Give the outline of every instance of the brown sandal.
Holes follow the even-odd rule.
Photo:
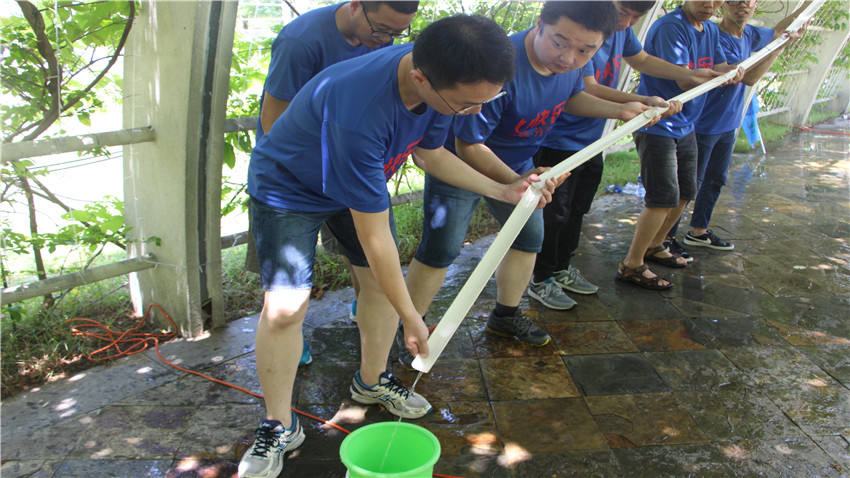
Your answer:
[[[644,259],[662,265],[673,268],[687,268],[687,261],[683,262],[679,262],[680,256],[676,254],[673,254],[669,257],[660,257],[656,255],[663,252],[670,252],[667,248],[662,245],[660,246],[652,247],[647,250],[644,256]]]
[[[615,276],[615,280],[636,285],[645,289],[661,291],[670,289],[674,286],[662,276],[657,274],[651,278],[644,276],[643,273],[648,270],[648,266],[645,264],[635,268],[629,268],[620,262],[617,275]],[[666,281],[668,285],[661,285],[660,281]]]

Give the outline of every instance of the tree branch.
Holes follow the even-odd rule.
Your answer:
[[[108,63],[102,71],[82,90],[77,94],[69,98],[62,106],[61,111],[57,110],[51,110],[40,123],[38,128],[23,139],[25,141],[33,140],[49,128],[58,118],[61,113],[72,107],[90,92],[94,87],[108,72],[120,57],[132,27],[135,17],[136,8],[134,0],[128,0],[129,12],[122,35]],[[21,5],[25,0],[17,0]],[[42,35],[43,33],[43,18],[42,21]],[[31,6],[30,2],[25,2]]]
[[[44,132],[58,117],[61,103],[60,92],[57,87],[61,84],[61,71],[55,53],[45,32],[45,23],[43,17],[35,5],[26,0],[16,0],[25,18],[36,36],[38,51],[48,64],[48,73],[45,79],[46,88],[51,96],[51,105],[50,112],[41,120],[38,128],[24,139],[31,140]],[[52,115],[56,116],[50,119]]]
[[[56,196],[39,181],[33,176],[29,178],[39,187],[43,194],[31,190],[32,193],[40,196],[59,206],[67,212],[69,212],[73,209],[68,206]],[[125,250],[126,250],[126,246],[114,240],[107,240],[111,243]],[[85,221],[78,221],[82,224],[87,227],[91,226],[91,224]]]

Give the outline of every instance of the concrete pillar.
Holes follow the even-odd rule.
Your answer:
[[[819,93],[822,85],[827,78],[830,69],[850,37],[850,29],[844,30],[833,30],[823,31],[820,35],[823,41],[819,45],[812,47],[811,53],[817,58],[817,62],[807,64],[808,73],[795,80],[789,91],[787,105],[791,109],[783,115],[786,124],[799,127],[804,126]],[[837,107],[836,112],[841,112],[841,107]]]
[[[131,292],[136,312],[141,314],[152,302],[160,305],[176,322],[182,336],[191,337],[201,334],[204,328],[222,324],[220,217],[222,148],[237,1],[182,2],[146,0],[127,43],[124,64],[124,128],[152,126],[156,134],[156,141],[124,146],[125,220],[132,227],[128,255],[135,258],[151,251],[158,258],[158,267],[131,275]]]

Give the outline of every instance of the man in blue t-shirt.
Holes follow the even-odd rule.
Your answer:
[[[737,134],[743,119],[746,86],[754,86],[770,67],[787,44],[776,50],[746,72],[741,84],[731,85],[718,88],[707,93],[704,108],[695,126],[698,153],[697,182],[698,191],[694,202],[689,231],[682,241],[687,245],[727,251],[735,248],[733,244],[719,237],[709,229],[710,218],[722,188],[725,184]],[[723,16],[719,25],[721,46],[730,64],[736,64],[746,59],[780,36],[805,8],[805,4],[791,15],[777,23],[774,29],[756,27],[748,24],[756,10],[757,0],[744,1],[726,1],[722,7]],[[668,239],[675,240],[678,227],[678,221],[668,234]]]
[[[300,446],[306,436],[291,408],[293,390],[302,343],[301,330],[309,302],[319,226],[326,222],[346,253],[361,284],[358,325],[361,338],[361,358],[349,389],[352,400],[365,404],[380,404],[397,417],[420,418],[432,410],[428,400],[409,390],[385,367],[400,318],[405,327],[405,344],[413,354],[428,355],[428,332],[407,291],[399,260],[386,182],[411,154],[424,170],[455,185],[510,203],[518,203],[536,175],[506,185],[485,177],[442,147],[455,110],[479,111],[514,75],[514,48],[499,25],[481,16],[458,16],[439,20],[422,31],[415,45],[398,45],[327,67],[304,86],[266,134],[261,137],[251,155],[248,183],[264,300],[256,334],[256,366],[267,414],[258,429],[255,443],[245,452],[239,465],[239,477],[277,477],[283,468],[283,454]],[[549,196],[558,182],[549,179],[544,186]]]
[[[410,24],[418,8],[418,1],[367,1],[354,0],[312,10],[301,15],[282,28],[273,43],[268,75],[265,81],[260,115],[257,126],[257,140],[272,126],[304,84],[325,68],[341,61],[362,55],[392,44],[393,38],[403,38],[409,35]]]
[[[650,108],[640,103],[616,104],[585,94],[582,78],[590,72],[587,62],[616,27],[616,11],[610,2],[572,2],[550,1],[544,4],[536,26],[510,36],[517,50],[515,79],[506,85],[504,95],[485,105],[479,114],[456,117],[446,145],[474,168],[500,183],[510,183],[536,170],[531,159],[557,117],[563,112],[582,115],[628,120]],[[472,215],[482,197],[446,184],[434,177],[426,176],[424,206],[423,238],[407,273],[408,286],[418,311],[424,314],[442,284],[448,267],[459,254]],[[543,234],[541,211],[534,211],[496,270],[497,294],[495,307],[487,322],[487,331],[511,337],[535,346],[545,346],[550,340],[549,335],[526,319],[519,306],[531,276],[536,254],[540,251]],[[564,310],[575,304],[552,282],[528,292],[547,307]],[[514,205],[485,198],[492,213],[502,224],[513,211]]]
[[[564,184],[556,190],[552,200],[543,211],[544,235],[542,250],[537,256],[532,286],[550,279],[565,290],[580,294],[594,294],[599,288],[584,278],[577,267],[571,264],[571,258],[578,247],[583,217],[589,211],[602,177],[603,158],[601,153],[572,170]],[[655,1],[615,1],[618,17],[617,31],[608,38],[591,60],[595,74],[584,77],[585,91],[600,98],[620,103],[638,101],[650,106],[663,106],[667,103],[658,96],[641,96],[617,90],[621,64],[624,59],[636,71],[693,85],[700,84],[721,74],[709,69],[683,69],[646,53],[631,28],[654,5]],[[553,126],[535,157],[535,166],[553,166],[588,146],[602,136],[606,120],[562,114]],[[681,104],[677,102],[663,116],[671,116],[680,110]]]
[[[354,0],[311,10],[301,15],[283,27],[273,42],[271,59],[262,97],[260,114],[256,130],[257,142],[287,107],[298,91],[312,78],[326,67],[347,59],[354,58],[392,44],[394,39],[408,37],[410,24],[418,8],[418,1],[367,1]],[[249,235],[245,265],[246,270],[259,273],[253,237]],[[312,360],[309,344],[305,337],[301,364],[309,364]],[[352,317],[356,308],[356,296],[359,291],[359,284],[354,279],[355,301],[352,307]],[[253,232],[253,225],[249,214],[249,232]]]
[[[705,94],[683,104],[681,112],[664,119],[652,126],[643,128],[634,134],[635,142],[641,161],[641,176],[646,189],[645,206],[638,219],[629,251],[619,266],[615,280],[653,290],[666,290],[673,287],[672,283],[649,270],[645,262],[649,261],[675,268],[684,268],[688,263],[686,259],[669,251],[663,244],[667,232],[679,217],[687,202],[696,195],[696,169],[697,157],[694,125],[703,107]],[[723,2],[717,1],[686,1],[678,8],[654,22],[649,31],[645,44],[646,52],[685,69],[710,68],[724,73],[731,69],[720,46],[718,28],[710,19]],[[643,74],[636,93],[650,96],[673,97],[682,93],[687,86],[679,82]],[[739,70],[733,81],[739,82],[744,73]]]

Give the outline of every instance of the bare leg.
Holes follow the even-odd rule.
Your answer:
[[[302,327],[309,301],[310,289],[294,290],[266,291],[263,308],[257,329],[255,341],[255,349],[257,372],[263,393],[266,407],[267,419],[278,420],[287,428],[291,427],[292,423],[290,410],[294,383],[303,343]]]
[[[380,376],[387,368],[387,362],[398,326],[398,315],[382,290],[368,267],[360,267],[354,266],[353,268],[361,286],[361,290],[358,297],[357,324],[360,331],[361,355],[360,376],[365,385],[370,386],[377,384]]]
[[[660,246],[667,237],[667,233],[681,216],[689,200],[680,200],[679,205],[675,208],[670,209],[657,235],[653,239],[653,240],[649,245],[649,247]]]
[[[408,290],[414,305],[419,313],[424,316],[437,293],[441,288],[446,276],[447,268],[433,268],[413,259],[408,268],[405,280],[407,284]]]
[[[638,219],[634,236],[628,253],[623,262],[623,266],[633,269],[639,267],[644,264],[644,256],[654,239],[660,234],[663,236],[669,228],[660,233],[662,227],[672,208],[653,208],[645,207],[641,213]],[[655,277],[655,274],[648,270],[643,272],[643,276],[650,278]],[[663,281],[659,285],[665,285],[670,282]]]
[[[645,207],[638,218],[635,233],[628,254],[623,262],[626,267],[633,268],[641,266],[644,262],[644,256],[647,250],[658,235],[664,222],[668,215],[670,208],[655,208]]]
[[[343,257],[344,263],[351,277],[355,295],[355,301],[359,295],[360,291],[360,284],[356,274],[355,275],[354,269],[349,260],[344,254]]]
[[[497,302],[503,305],[511,307],[518,306],[525,292],[532,274],[536,258],[536,254],[509,249],[505,256],[497,267],[495,274],[497,285]]]

